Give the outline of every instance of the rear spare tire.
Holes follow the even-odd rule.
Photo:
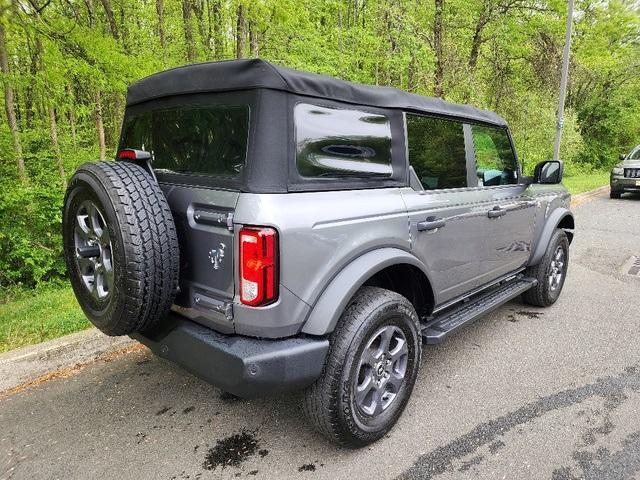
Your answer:
[[[63,214],[63,235],[65,260],[75,296],[87,317],[95,326],[108,335],[123,335],[151,329],[167,314],[174,300],[178,285],[179,251],[176,229],[167,201],[157,183],[145,169],[130,162],[99,162],[85,164],[79,167],[70,182],[65,195]]]

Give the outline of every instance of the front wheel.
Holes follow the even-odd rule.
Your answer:
[[[330,339],[330,348],[321,377],[305,391],[303,406],[305,413],[317,430],[328,438],[344,446],[361,447],[380,439],[392,428],[404,410],[414,386],[420,363],[422,347],[418,317],[411,303],[404,297],[394,292],[376,287],[362,287],[355,296],[343,314]]]
[[[524,293],[522,297],[524,302],[531,305],[542,307],[547,307],[552,305],[559,297],[563,287],[567,273],[569,258],[569,242],[566,233],[561,229],[556,229],[551,238],[545,254],[543,258],[539,264],[528,268],[526,272],[527,276],[537,279],[537,285]]]

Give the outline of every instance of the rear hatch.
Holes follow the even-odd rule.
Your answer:
[[[120,147],[146,150],[152,154],[152,167],[173,213],[180,245],[180,290],[172,309],[194,320],[223,332],[233,332],[231,307],[234,295],[234,250],[233,215],[239,196],[239,187],[246,159],[249,124],[249,109],[248,105],[202,104],[183,104],[157,107],[151,109],[137,108],[126,113]]]

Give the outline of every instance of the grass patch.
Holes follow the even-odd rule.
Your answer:
[[[569,190],[574,195],[592,190],[609,184],[609,171],[604,171],[602,172],[596,172],[585,174],[580,174],[572,176],[564,176],[563,183]]]
[[[47,284],[34,289],[14,289],[3,295],[0,299],[0,352],[45,341],[85,329],[91,326],[81,310],[69,285],[53,284]]]

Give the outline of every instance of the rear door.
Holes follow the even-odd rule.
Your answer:
[[[475,197],[468,194],[468,185],[473,176],[469,175],[467,150],[465,146],[464,126],[460,122],[420,115],[406,114],[407,141],[409,162],[425,190],[419,191],[409,188],[403,189],[402,194],[409,213],[412,248],[415,255],[426,264],[430,273],[436,304],[441,305],[467,292],[477,285],[482,242],[479,232],[485,220],[483,213],[475,208]]]
[[[527,193],[527,186],[520,182],[521,176],[519,167],[509,134],[506,128],[478,125],[470,125],[470,132],[474,151],[479,200],[479,207],[485,217],[478,232],[483,237],[483,248],[479,265],[479,285],[489,283],[522,267],[527,263],[530,256],[535,222],[535,200]]]
[[[234,243],[232,218],[239,196],[239,188],[246,159],[249,127],[249,105],[229,103],[204,102],[190,103],[187,98],[178,103],[174,101],[157,104],[152,108],[138,108],[126,114],[120,148],[136,148],[151,152],[153,170],[167,199],[175,221],[180,247],[180,290],[173,309],[195,320],[224,332],[233,332],[231,308],[234,291]]]

